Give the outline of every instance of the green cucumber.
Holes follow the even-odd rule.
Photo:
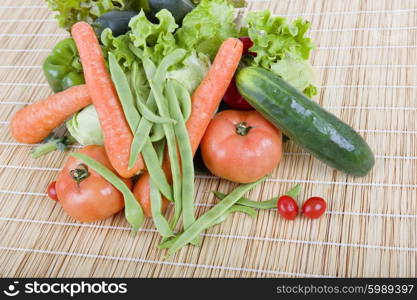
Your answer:
[[[374,165],[375,161],[372,151],[366,142],[355,130],[332,114],[328,112],[272,72],[258,67],[245,67],[237,74],[236,81],[238,89],[245,99],[259,112],[296,143],[319,159],[332,167],[351,175],[358,176],[366,176]]]

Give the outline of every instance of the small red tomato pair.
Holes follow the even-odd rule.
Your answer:
[[[302,214],[306,217],[312,219],[316,219],[322,216],[325,211],[327,206],[325,200],[319,197],[312,197],[305,202],[302,207]],[[294,220],[298,214],[299,209],[297,204],[293,197],[288,195],[284,195],[279,198],[277,204],[278,213],[284,218],[290,220]]]

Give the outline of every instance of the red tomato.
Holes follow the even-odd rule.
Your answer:
[[[299,209],[297,204],[295,200],[291,197],[287,195],[286,195],[279,197],[277,204],[278,213],[284,218],[288,220],[293,220],[296,218]]]
[[[58,201],[58,199],[56,189],[56,181],[52,181],[49,185],[47,189],[47,193],[50,199],[57,201]]]
[[[148,172],[145,172],[145,173],[141,175],[140,180],[137,181],[133,189],[133,192],[136,198],[140,204],[143,210],[144,215],[148,218],[152,217],[151,205],[150,194],[150,188],[149,184],[150,180],[149,178],[150,176]],[[161,211],[164,213],[171,202],[163,197],[162,206],[162,207]],[[171,178],[168,178],[169,181],[171,181]]]
[[[211,122],[208,127],[201,143],[201,151],[203,160],[208,169],[214,174],[228,180],[240,183],[248,183],[257,180],[270,173],[278,164],[281,158],[282,150],[282,135],[280,131],[264,118],[257,111],[244,111],[226,110],[217,114]]]
[[[79,221],[86,222],[92,222],[108,218],[123,209],[124,205],[123,195],[110,183],[92,169],[90,169],[79,160],[73,157],[69,157],[63,169],[58,176],[56,184],[56,189],[59,201],[64,209],[70,216]],[[87,146],[79,152],[89,156],[100,163],[113,172],[115,171],[110,162],[103,146]],[[132,185],[131,180],[122,179],[131,189]]]
[[[308,218],[312,219],[316,219],[322,216],[326,210],[327,206],[326,202],[323,198],[317,197],[314,197],[310,198],[303,204],[302,209],[302,213]]]
[[[236,85],[235,81],[235,77],[233,77],[233,79],[228,88],[223,98],[224,102],[231,108],[239,110],[253,110],[252,106],[249,104],[239,92]]]

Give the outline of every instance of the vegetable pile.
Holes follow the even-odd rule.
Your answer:
[[[283,134],[329,165],[352,175],[364,176],[373,168],[374,158],[368,144],[351,128],[308,98],[317,94],[313,69],[308,60],[314,45],[306,35],[311,24],[301,19],[290,22],[267,11],[249,12],[239,26],[236,21],[236,7],[244,6],[244,1],[226,0],[109,0],[48,0],[49,7],[56,12],[59,25],[71,32],[71,37],[58,43],[43,63],[43,71],[54,95],[17,111],[11,123],[12,136],[19,142],[34,144],[46,141],[31,153],[35,158],[57,149],[62,150],[76,142],[84,147],[79,151],[71,153],[56,181],[48,186],[48,196],[58,201],[70,216],[82,222],[92,222],[107,218],[124,209],[125,218],[135,232],[140,228],[147,217],[151,218],[162,240],[159,246],[171,255],[188,244],[199,245],[201,232],[226,220],[229,214],[237,211],[255,217],[258,210],[276,208],[285,219],[294,220],[298,214],[298,206],[295,200],[301,190],[298,185],[282,196],[265,201],[254,201],[244,198],[244,194],[265,180],[281,161]],[[242,184],[229,194],[213,193],[221,201],[197,219],[194,211],[195,177],[194,157],[199,147],[205,165],[214,175]],[[326,202],[319,196],[307,200],[302,207],[302,214],[311,219],[320,217],[326,209]],[[223,99],[231,109],[216,113]],[[171,214],[165,213],[169,204],[173,204]]]

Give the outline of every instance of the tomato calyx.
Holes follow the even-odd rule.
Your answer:
[[[246,136],[253,127],[248,125],[246,122],[241,122],[235,125],[236,131],[237,134],[241,136]]]
[[[301,186],[302,185],[298,184],[285,193],[285,195],[290,197],[294,199],[296,199],[298,196],[301,190]]]
[[[90,176],[90,173],[87,165],[81,163],[81,164],[78,165],[76,169],[71,170],[69,173],[71,177],[77,183],[78,187],[82,181],[86,179]]]

